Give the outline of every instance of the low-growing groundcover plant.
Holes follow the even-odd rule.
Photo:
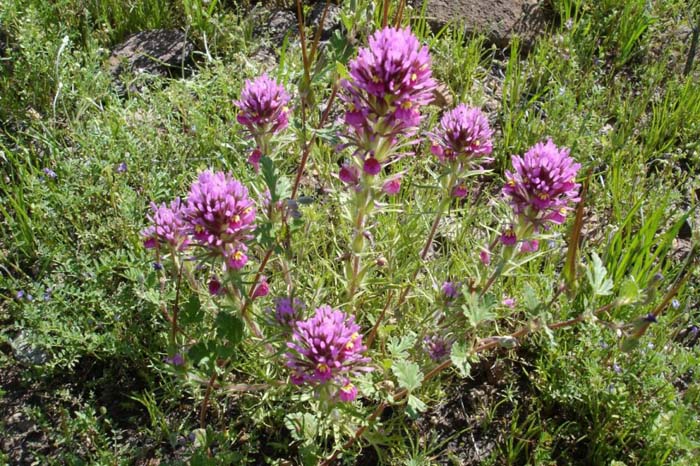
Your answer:
[[[13,0],[0,10],[0,30],[8,24],[8,48],[3,50],[2,105],[2,253],[0,371],[0,458],[10,463],[83,464],[580,464],[695,464],[699,451],[697,268],[694,195],[700,112],[698,80],[668,71],[683,50],[681,37],[663,39],[674,46],[656,53],[657,37],[687,14],[683,3],[602,2],[594,9],[579,1],[552,1],[560,22],[525,56],[514,39],[508,58],[456,26],[430,33],[423,13],[400,2],[343,2],[339,30],[323,45],[315,28],[302,28],[307,8],[298,3],[299,38],[291,31],[279,52],[280,63],[264,72],[248,59],[253,42],[247,16],[225,2],[144,2],[133,8]],[[156,79],[135,94],[117,97],[100,65],[106,48],[137,28],[182,25],[203,50],[197,74],[188,80]]]

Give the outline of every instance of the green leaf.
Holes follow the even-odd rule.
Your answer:
[[[541,305],[541,302],[535,290],[529,283],[524,286],[523,297],[523,306],[532,314],[536,313]]]
[[[221,311],[216,318],[215,324],[218,337],[228,340],[232,344],[237,344],[242,340],[244,327],[242,320],[235,316]]]
[[[407,402],[407,408],[406,412],[411,419],[416,419],[419,417],[419,413],[424,412],[427,408],[426,404],[419,399],[415,395],[409,394]]]
[[[480,324],[494,319],[495,315],[491,310],[496,303],[495,298],[488,295],[481,299],[475,294],[469,293],[465,295],[465,302],[462,307],[463,313],[473,327],[477,327]]]
[[[389,339],[388,348],[390,353],[397,359],[403,359],[408,357],[408,350],[414,347],[417,338],[415,333],[409,332],[408,334],[401,337],[400,338],[393,336]]]
[[[470,373],[471,365],[469,361],[471,356],[471,352],[465,343],[459,342],[452,345],[450,357],[453,364],[458,371],[462,377],[468,377]]]
[[[345,65],[341,62],[337,61],[336,64],[336,71],[340,77],[346,79],[350,79],[350,76],[348,71]]]
[[[632,275],[625,280],[621,286],[619,295],[617,301],[617,305],[621,306],[626,305],[637,303],[641,297],[641,291],[636,281]]]
[[[586,272],[586,274],[593,290],[594,296],[603,296],[610,295],[612,291],[613,283],[611,279],[607,277],[607,271],[600,258],[596,253],[592,253],[592,260]]]
[[[191,346],[188,352],[188,359],[196,366],[200,365],[203,362],[207,362],[214,359],[214,353],[211,347],[207,341],[201,341]]]
[[[398,381],[400,386],[410,391],[417,389],[422,384],[423,375],[418,365],[412,361],[404,360],[399,361],[395,361],[392,366],[392,370]]]
[[[183,324],[193,324],[199,322],[203,319],[203,312],[201,306],[201,302],[197,294],[193,294],[185,305],[182,309],[180,316],[180,322]]]
[[[291,413],[286,415],[284,419],[285,426],[288,428],[293,438],[298,441],[309,442],[314,440],[318,431],[318,423],[316,417],[309,413],[298,413]]]

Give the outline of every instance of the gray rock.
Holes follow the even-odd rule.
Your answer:
[[[490,42],[502,48],[508,46],[511,39],[517,33],[523,40],[522,44],[525,48],[529,48],[537,36],[543,31],[550,20],[551,12],[544,6],[547,2],[543,0],[427,0],[426,13],[427,20],[433,29],[439,29],[450,23],[463,24],[466,29],[467,33],[484,33]],[[409,0],[413,7],[419,10],[423,0]]]
[[[42,365],[49,361],[50,357],[48,353],[42,348],[32,344],[30,337],[25,331],[21,331],[10,343],[13,349],[15,358],[17,361],[28,366],[37,365]]]
[[[341,18],[340,20],[341,7],[330,2],[324,20],[320,40],[323,41],[328,41],[334,32],[341,27]],[[320,23],[326,5],[326,1],[320,1],[315,3],[311,11],[306,18],[306,24],[312,28],[314,34]]]
[[[271,13],[267,19],[254,28],[254,35],[263,37],[269,40],[273,47],[277,47],[281,46],[284,40],[288,35],[291,40],[298,36],[298,23],[296,14],[291,11],[285,10],[279,10]]]
[[[192,53],[195,47],[187,38],[184,32],[177,30],[163,30],[142,31],[131,36],[124,42],[115,46],[109,59],[110,72],[117,77],[127,70],[136,73],[145,73],[153,75],[176,77],[192,74]]]

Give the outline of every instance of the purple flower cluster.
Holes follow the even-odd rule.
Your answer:
[[[287,297],[280,297],[275,300],[275,308],[272,312],[275,322],[284,328],[292,328],[301,317],[301,313],[306,307],[304,303],[298,298],[291,299]]]
[[[476,163],[488,163],[493,160],[490,156],[493,149],[491,137],[493,132],[486,117],[480,109],[461,104],[444,114],[440,121],[440,126],[436,132],[431,134],[432,143],[431,151],[443,163],[460,162],[464,165],[472,165]]]
[[[343,401],[352,401],[355,397],[358,391],[350,381],[349,376],[372,370],[366,365],[370,360],[362,355],[367,348],[362,344],[361,328],[354,322],[354,318],[326,305],[316,308],[315,314],[309,319],[297,322],[292,334],[292,341],[286,343],[290,351],[286,353],[287,365],[292,371],[291,381],[297,385],[305,383],[315,386],[331,383],[339,388],[337,395]]]
[[[240,183],[229,175],[222,172],[205,171],[200,174],[197,181],[192,184],[187,200],[187,205],[184,210],[184,215],[188,223],[192,228],[192,236],[199,244],[222,254],[226,261],[226,265],[233,269],[241,269],[247,262],[245,239],[249,239],[250,233],[254,228],[255,210],[253,201],[249,198],[247,189]]]
[[[440,362],[449,356],[452,348],[453,340],[449,338],[435,334],[424,337],[423,343],[425,350],[431,359],[436,362]]]
[[[176,199],[169,205],[150,204],[153,211],[148,217],[152,224],[142,231],[145,248],[155,248],[164,244],[180,249],[194,243],[216,254],[224,257],[226,266],[236,270],[241,268],[247,263],[246,244],[254,227],[255,209],[253,201],[249,199],[247,189],[240,183],[229,175],[222,172],[205,171],[200,174],[198,178],[191,186],[186,203]]]
[[[430,102],[436,84],[432,76],[428,48],[420,44],[409,28],[402,29],[387,27],[371,35],[368,46],[360,49],[356,58],[349,63],[350,80],[343,80],[341,98],[346,106],[345,121],[349,128],[347,136],[350,145],[355,147],[360,168],[368,175],[376,175],[392,157],[399,136],[413,135],[421,120],[420,107]]]
[[[152,224],[141,232],[144,239],[144,245],[148,250],[166,244],[175,248],[181,249],[187,246],[189,242],[188,233],[188,224],[184,221],[182,213],[184,207],[179,198],[177,198],[171,202],[169,206],[164,203],[158,205],[151,203],[152,214],[148,214],[148,219]]]
[[[545,143],[538,143],[528,150],[523,157],[516,155],[512,157],[514,172],[506,171],[507,182],[503,189],[503,193],[510,198],[510,203],[517,215],[527,220],[537,229],[549,222],[560,225],[565,219],[567,211],[571,209],[571,205],[579,201],[579,191],[580,185],[575,180],[577,173],[581,166],[569,156],[569,148],[558,148],[550,139]]]
[[[288,104],[290,100],[290,96],[283,87],[274,79],[264,74],[255,79],[246,81],[239,100],[234,103],[241,109],[236,120],[248,129],[253,137],[277,133],[287,127],[289,111]]]

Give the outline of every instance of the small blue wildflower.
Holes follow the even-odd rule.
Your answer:
[[[700,329],[695,325],[693,325],[690,329],[690,334],[693,338],[697,337],[700,332]]]
[[[677,299],[673,299],[671,303],[672,307],[675,309],[679,309],[680,307],[680,303]]]
[[[185,364],[185,360],[182,354],[178,353],[177,353],[172,357],[167,357],[165,360],[166,363],[171,364],[176,367],[182,366]]]
[[[614,363],[612,367],[613,371],[618,374],[622,373],[622,368],[616,363]]]
[[[57,174],[52,170],[49,168],[47,167],[43,169],[44,174],[51,179],[55,179],[57,178]]]
[[[43,298],[44,301],[48,301],[51,299],[52,295],[52,291],[53,291],[51,287],[48,287],[44,293]]]
[[[119,173],[123,173],[127,171],[127,166],[126,162],[121,162],[117,167],[116,172]]]
[[[648,313],[644,318],[645,321],[652,323],[657,323],[657,317],[652,313]]]
[[[28,301],[32,302],[34,298],[33,297],[31,294],[27,294],[26,297],[27,301]]]
[[[162,264],[158,262],[154,262],[153,265],[154,270],[158,271],[163,269],[163,268]]]
[[[602,349],[608,349],[609,347],[609,346],[605,341],[601,340],[600,343],[601,350]]]

